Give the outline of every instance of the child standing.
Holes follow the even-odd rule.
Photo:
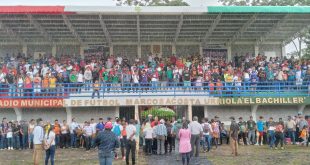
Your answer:
[[[308,133],[307,126],[305,125],[302,130],[300,136],[300,137],[303,141],[302,140],[301,145],[306,145],[308,140]]]

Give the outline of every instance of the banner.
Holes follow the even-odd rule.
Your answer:
[[[64,107],[63,104],[64,103],[63,99],[3,99],[1,100],[0,101],[0,107],[3,108],[55,108]]]

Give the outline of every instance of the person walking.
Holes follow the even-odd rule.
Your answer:
[[[107,122],[105,125],[105,127],[104,131],[99,132],[97,136],[95,141],[97,146],[98,146],[98,154],[100,165],[112,165],[113,157],[114,159],[114,154],[119,147],[119,141],[117,136],[111,131],[112,127],[113,127],[111,122]]]
[[[126,165],[129,165],[129,155],[131,151],[132,161],[132,165],[135,165],[135,161],[136,147],[136,139],[135,141],[136,128],[134,124],[136,122],[132,119],[129,120],[129,124],[126,128],[127,137],[126,150]]]
[[[156,136],[157,142],[157,154],[160,155],[164,154],[164,146],[165,140],[167,136],[167,129],[164,123],[166,122],[162,119],[161,118],[159,125],[156,126],[155,131],[154,131]]]
[[[50,159],[51,165],[54,165],[54,161],[56,146],[56,141],[55,143],[56,137],[56,135],[54,131],[54,126],[51,126],[47,132],[45,133],[44,140],[44,149],[46,150],[45,165],[48,165],[49,158]]]
[[[212,134],[213,130],[212,132],[212,127],[210,123],[208,123],[208,118],[204,118],[206,119],[203,119],[202,128],[203,126],[203,136],[204,144],[203,146],[204,152],[209,152],[211,148]]]
[[[42,145],[44,137],[43,122],[41,118],[39,118],[36,120],[37,124],[34,129],[33,132],[33,140],[34,148],[33,157],[34,165],[37,165],[41,164],[42,155],[43,153],[43,149]]]
[[[182,120],[180,119],[178,119],[176,123],[173,126],[172,130],[172,134],[175,138],[175,154],[177,162],[179,159],[180,161],[179,149],[179,145],[180,141],[179,134],[180,129],[182,129]]]
[[[195,157],[199,157],[200,145],[200,140],[203,134],[203,129],[200,123],[198,123],[198,118],[199,117],[195,116],[194,115],[192,123],[191,121],[189,125],[189,129],[191,133],[191,147],[192,149],[191,154],[191,158],[194,154],[194,148],[196,149],[195,153]]]
[[[238,122],[237,124],[234,117],[230,117],[231,121],[229,136],[230,134],[230,143],[232,151],[232,154],[236,156],[238,155],[238,141],[239,127]]]
[[[182,154],[182,164],[185,165],[185,160],[186,162],[186,164],[189,165],[190,158],[190,154],[192,150],[191,139],[192,134],[191,133],[190,129],[188,129],[188,125],[187,123],[183,123],[182,127],[183,128],[179,130],[178,136],[180,140],[179,149],[179,153]]]

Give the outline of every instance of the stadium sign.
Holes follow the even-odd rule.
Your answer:
[[[73,107],[87,107],[114,106],[124,106],[147,105],[185,105],[204,106],[209,105],[213,106],[220,105],[301,105],[310,104],[310,97],[238,97],[240,98],[232,97],[223,98],[213,97],[196,97],[192,96],[182,97],[166,97],[158,96],[156,97],[137,97],[129,98],[121,97],[117,98],[89,99],[85,98],[77,99],[4,99],[0,100],[0,107],[3,108],[50,108]]]

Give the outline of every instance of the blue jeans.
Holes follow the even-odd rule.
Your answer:
[[[85,90],[89,91],[91,87],[92,83],[92,80],[85,80]]]
[[[25,149],[28,148],[27,144],[28,146],[28,135],[24,134],[23,136],[22,134],[22,143],[21,148]]]
[[[21,148],[20,147],[20,140],[19,135],[13,135],[13,147],[17,149]]]
[[[211,147],[211,143],[212,137],[209,135],[204,135],[204,142],[203,149],[206,150],[207,148],[207,151],[210,151]]]
[[[33,141],[34,135],[32,134],[29,135],[29,140],[30,148],[33,148]]]
[[[7,138],[7,146],[9,147],[13,147],[13,138]]]
[[[48,161],[50,157],[51,165],[54,165],[54,161],[55,151],[56,150],[55,145],[53,145],[47,150],[46,150],[45,165],[48,165]]]
[[[157,88],[158,82],[156,81],[152,81],[152,92],[155,92],[153,91],[157,92]]]
[[[268,136],[269,146],[272,147],[274,146],[275,140],[275,131],[269,131],[268,129]]]
[[[7,148],[7,139],[5,135],[0,135],[1,137],[0,149],[4,149]]]
[[[102,153],[100,149],[99,152],[98,151],[100,165],[112,165],[113,157],[114,157],[114,153],[112,151],[110,154]]]
[[[295,133],[296,135],[295,131],[292,130],[294,129],[288,129],[288,135],[290,139],[291,137],[291,141],[294,145],[295,143]]]
[[[76,134],[70,134],[71,140],[71,147],[76,147],[76,137],[77,139]]]
[[[59,146],[60,140],[60,135],[55,135],[55,146]]]

